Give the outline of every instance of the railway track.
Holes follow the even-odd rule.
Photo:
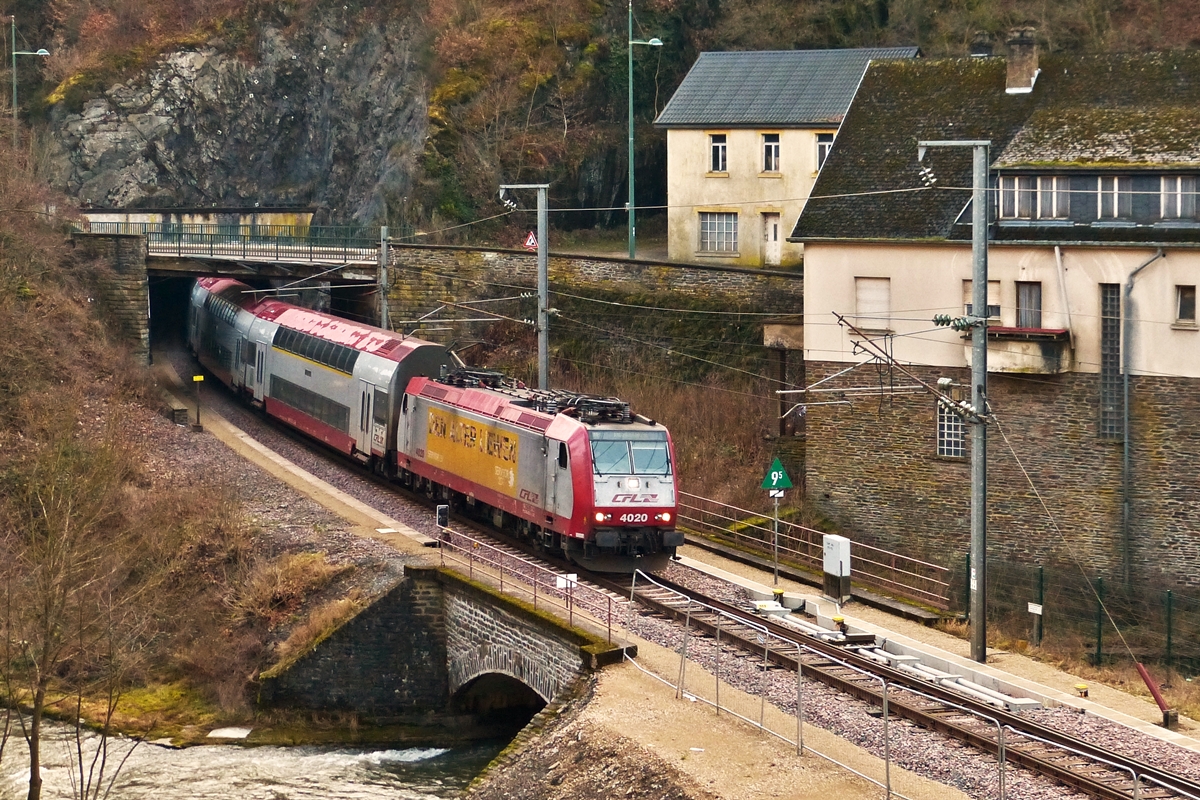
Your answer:
[[[1200,782],[1109,752],[1098,746],[974,700],[874,660],[851,647],[831,643],[657,577],[653,586],[643,582],[633,594],[635,600],[653,613],[694,626],[697,631],[720,639],[784,669],[797,670],[803,664],[803,675],[871,704],[882,705],[886,694],[888,715],[901,717],[987,753],[1002,757],[1004,762],[1025,767],[1093,797],[1120,800],[1146,798],[1200,798]],[[319,446],[268,418],[259,418],[278,433],[344,467],[352,467],[354,474],[429,508],[436,501],[367,472],[350,459]],[[571,565],[492,535],[485,523],[456,513],[456,522],[516,559],[531,559],[574,572]],[[630,586],[581,571],[581,582],[615,598],[630,598]],[[779,644],[763,646],[764,630]]]
[[[926,681],[863,654],[874,645],[846,646],[811,636],[741,608],[702,595],[670,581],[657,578],[634,587],[634,599],[652,612],[687,624],[703,634],[737,646],[782,668],[801,670],[803,675],[876,706],[886,705],[887,712],[1001,758],[1006,763],[1022,766],[1091,796],[1115,800],[1145,800],[1163,798],[1200,798],[1200,782],[1132,759],[948,689],[933,681]],[[593,578],[599,585],[628,594],[631,587]],[[763,631],[768,632],[776,645],[764,644]]]

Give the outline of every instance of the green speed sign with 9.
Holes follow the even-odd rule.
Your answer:
[[[793,488],[793,485],[778,456],[774,460],[765,477],[761,488],[766,489],[784,489]]]

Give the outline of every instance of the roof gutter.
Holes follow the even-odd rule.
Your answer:
[[[1132,487],[1130,401],[1130,381],[1131,353],[1133,341],[1133,310],[1132,293],[1136,277],[1151,264],[1166,255],[1160,246],[1154,254],[1130,273],[1125,284],[1122,313],[1122,335],[1121,356],[1123,380],[1123,441],[1122,484],[1122,561],[1124,582],[1127,589],[1132,585],[1131,519],[1131,493]]]

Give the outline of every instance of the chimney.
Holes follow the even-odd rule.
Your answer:
[[[1010,94],[1031,92],[1039,72],[1037,45],[1035,37],[1036,27],[1021,27],[1012,29],[1007,40],[1008,51],[1006,92]]]
[[[994,43],[992,35],[985,31],[977,31],[970,44],[970,56],[974,58],[977,57],[991,57],[994,53]]]

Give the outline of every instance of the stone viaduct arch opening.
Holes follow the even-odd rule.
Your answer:
[[[540,711],[546,706],[547,700],[526,684],[511,676],[501,672],[488,672],[475,677],[457,690],[450,699],[451,713],[472,715],[485,724],[495,725],[518,730],[523,727]]]

